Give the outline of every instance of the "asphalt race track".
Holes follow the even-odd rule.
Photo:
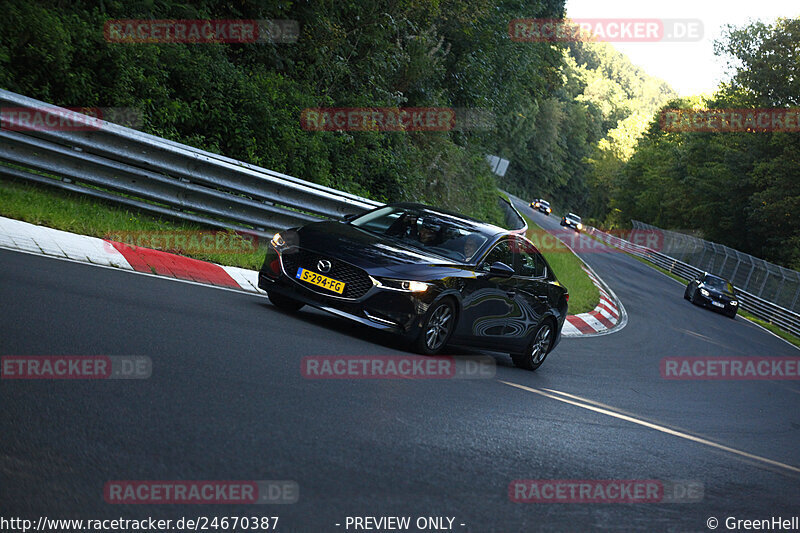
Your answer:
[[[263,297],[14,252],[0,249],[0,355],[146,355],[153,361],[151,378],[139,380],[0,380],[0,508],[4,517],[177,519],[183,516],[280,516],[278,531],[344,531],[347,516],[454,517],[453,531],[483,532],[616,530],[621,531],[708,531],[707,518],[716,517],[723,532],[725,518],[758,519],[800,515],[800,381],[725,381],[667,380],[660,377],[659,360],[669,356],[800,356],[796,348],[738,316],[735,320],[685,302],[681,285],[622,253],[587,253],[583,257],[622,301],[630,318],[626,328],[601,337],[565,339],[536,373],[515,369],[507,355],[493,354],[498,364],[495,378],[472,380],[308,380],[300,374],[301,357],[316,355],[399,355],[394,338],[310,309],[291,316],[278,311]],[[114,505],[104,502],[103,487],[110,480],[295,480],[300,488],[299,502],[287,505]],[[509,484],[516,479],[629,480],[687,480],[703,484],[703,500],[692,503],[516,503],[509,500]],[[526,211],[545,227],[558,228],[558,219]]]

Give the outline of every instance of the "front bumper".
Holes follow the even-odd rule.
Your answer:
[[[279,256],[271,249],[258,276],[258,287],[268,292],[274,292],[315,308],[334,314],[377,329],[412,337],[418,333],[422,319],[430,306],[435,301],[437,292],[433,287],[422,293],[415,293],[385,288],[375,283],[362,297],[352,299],[323,293],[324,289],[319,289],[288,275],[281,262],[280,272],[276,273],[269,265]]]
[[[707,297],[702,295],[698,289],[696,296],[696,303],[704,307],[728,314],[738,311],[738,305],[731,305],[730,300],[726,300],[715,298],[711,295]]]

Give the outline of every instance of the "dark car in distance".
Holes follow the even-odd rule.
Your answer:
[[[317,222],[280,232],[274,236],[259,274],[259,284],[276,307],[292,312],[308,305],[369,326],[399,334],[411,341],[415,350],[425,354],[437,354],[448,344],[509,352],[516,366],[533,370],[540,366],[549,352],[558,344],[568,305],[568,291],[558,281],[547,262],[530,241],[501,228],[450,212],[418,204],[402,203],[383,206],[356,217],[349,216],[341,221]]]
[[[549,216],[552,211],[552,209],[548,201],[541,199],[537,199],[530,203],[530,207],[539,211]]]
[[[583,228],[581,218],[573,213],[568,213],[567,215],[563,216],[559,225],[573,228],[576,232],[580,232]]]
[[[739,306],[738,298],[732,284],[726,279],[706,273],[704,273],[696,279],[690,282],[687,286],[684,294],[684,298],[691,301],[693,304],[711,308],[722,312],[731,318],[736,316]]]

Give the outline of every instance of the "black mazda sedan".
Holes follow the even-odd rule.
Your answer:
[[[694,304],[715,309],[723,313],[732,318],[736,316],[739,304],[737,295],[731,283],[723,278],[706,273],[704,273],[696,279],[690,282],[687,286],[683,297]]]
[[[341,221],[318,222],[280,232],[274,236],[259,275],[259,287],[266,291],[274,306],[287,311],[296,311],[307,305],[380,329],[400,334],[412,342],[415,350],[425,354],[436,354],[449,344],[510,352],[516,366],[534,370],[540,366],[549,352],[557,345],[567,312],[568,292],[558,281],[545,259],[527,239],[503,229],[453,213],[417,204],[402,203],[383,206],[358,216],[349,216]]]

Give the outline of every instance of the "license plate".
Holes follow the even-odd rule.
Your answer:
[[[724,304],[719,302],[713,301],[711,301],[711,304],[717,307],[724,308],[725,306]]]
[[[337,293],[342,294],[345,286],[345,282],[338,281],[328,277],[315,273],[303,268],[299,268],[295,277],[306,282],[326,289]]]

